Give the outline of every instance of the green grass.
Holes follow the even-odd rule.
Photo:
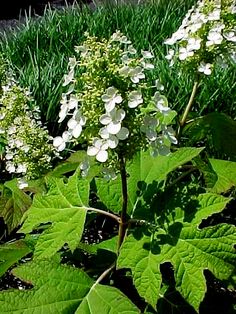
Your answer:
[[[166,48],[163,41],[180,26],[182,19],[195,0],[165,1],[155,2],[141,5],[118,5],[98,6],[96,10],[76,6],[58,11],[46,10],[43,18],[34,19],[28,18],[25,24],[18,29],[7,34],[0,42],[0,50],[5,54],[22,86],[29,86],[37,103],[41,108],[44,120],[53,134],[58,132],[57,118],[59,109],[62,90],[61,85],[63,77],[67,70],[68,58],[74,54],[74,46],[79,44],[84,38],[84,31],[99,37],[109,37],[115,30],[119,29],[129,37],[138,51],[142,49],[151,49],[156,56],[155,61],[156,69],[152,77],[160,78],[166,89],[166,93],[172,108],[181,112],[186,105],[191,91],[193,81],[189,75],[180,76],[176,68],[170,68],[165,58]],[[224,112],[234,118],[236,117],[236,74],[235,67],[225,70],[217,70],[215,75],[208,78],[202,85],[197,96],[194,110],[199,113],[218,111]]]

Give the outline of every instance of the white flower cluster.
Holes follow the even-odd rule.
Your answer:
[[[170,65],[172,66],[176,60],[183,61],[186,65],[190,63],[192,68],[203,74],[208,75],[212,73],[213,66],[216,61],[226,67],[229,60],[236,62],[236,1],[228,0],[199,0],[197,4],[190,9],[183,20],[181,25],[177,31],[163,43],[170,46],[177,44],[177,49],[169,49],[165,59],[170,60]]]
[[[74,57],[69,59],[69,72],[65,75],[63,85],[67,87],[67,91],[62,96],[61,106],[59,114],[59,124],[68,116],[67,128],[62,135],[54,138],[53,145],[59,152],[65,149],[67,143],[72,142],[75,146],[81,143],[87,143],[87,155],[106,165],[103,170],[105,178],[114,178],[114,173],[111,171],[112,167],[116,168],[115,164],[121,153],[126,159],[130,159],[138,150],[150,147],[153,154],[168,154],[171,143],[177,143],[172,128],[167,126],[165,122],[166,116],[170,124],[174,112],[168,108],[167,99],[159,92],[164,89],[158,80],[155,86],[149,84],[146,71],[153,69],[154,65],[149,61],[154,57],[150,51],[141,51],[142,57],[138,57],[136,50],[126,36],[118,31],[107,40],[104,39],[100,41],[95,37],[88,36],[82,46],[76,47],[76,51],[80,55],[78,60]],[[89,164],[88,157],[85,162],[81,164],[81,169],[84,175],[88,172]],[[156,87],[156,92],[154,96],[149,96]]]
[[[50,169],[51,165],[51,159],[55,151],[52,144],[48,143],[51,139],[46,129],[42,125],[39,115],[39,110],[35,105],[31,110],[29,104],[33,102],[28,91],[22,89],[13,81],[9,81],[7,85],[2,86],[2,94],[0,98],[0,134],[5,140],[6,145],[4,150],[5,168],[7,172],[14,175],[19,178],[19,187],[23,188],[27,185],[26,180],[38,178],[42,173]]]

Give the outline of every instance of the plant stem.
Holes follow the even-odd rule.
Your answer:
[[[85,207],[84,209],[88,210],[86,211],[91,211],[101,214],[105,215],[115,220],[120,224],[121,222],[121,218],[118,216],[103,210],[90,207]]]
[[[120,170],[122,189],[122,198],[123,196],[122,209],[120,219],[118,235],[118,253],[124,239],[127,227],[128,226],[127,221],[127,207],[128,201],[127,182],[127,177],[125,165],[125,160],[122,154],[121,153],[119,157],[120,165]]]
[[[115,263],[113,264],[101,274],[94,284],[93,286],[94,286],[100,283],[112,270],[115,266]]]
[[[192,92],[187,105],[186,107],[183,115],[182,118],[179,123],[179,126],[177,134],[177,138],[180,138],[183,126],[185,125],[188,115],[192,107],[193,103],[197,90],[197,89],[199,85],[199,81],[197,77],[196,79],[193,86]]]

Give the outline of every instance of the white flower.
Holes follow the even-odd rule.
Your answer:
[[[137,82],[138,84],[140,80],[145,78],[145,74],[143,73],[143,69],[141,67],[137,66],[136,68],[131,68],[129,72],[130,78],[131,76],[131,81],[136,84]]]
[[[73,58],[69,58],[69,62],[68,65],[70,68],[74,68],[76,66],[77,62],[75,57],[71,57]]]
[[[130,44],[127,50],[130,54],[136,54],[137,52],[137,50],[131,45]]]
[[[212,68],[212,64],[203,62],[201,62],[198,68],[198,71],[205,74],[206,75],[210,75],[212,71],[211,68]]]
[[[210,30],[207,37],[208,41],[206,42],[206,46],[208,47],[212,45],[217,45],[221,44],[222,40],[223,40],[223,36],[217,31],[214,30]]]
[[[67,141],[68,143],[69,141],[72,137],[71,133],[67,131],[65,131],[64,133],[63,131],[62,137],[58,136],[53,139],[53,145],[57,150],[58,151],[63,151],[65,149]]]
[[[107,112],[111,112],[115,107],[116,104],[120,104],[122,102],[122,98],[121,95],[118,94],[118,90],[117,89],[113,87],[109,87],[106,91],[106,92],[102,97],[103,102],[105,102],[105,108]]]
[[[101,116],[100,119],[101,124],[106,125],[106,128],[109,134],[113,134],[114,135],[118,133],[120,131],[121,127],[121,123],[125,116],[125,112],[123,109],[119,109],[117,110],[114,108],[113,110]]]
[[[72,82],[74,78],[74,69],[72,68],[69,72],[68,74],[64,75],[64,84],[63,82],[62,86],[66,86]]]
[[[18,164],[18,166],[16,170],[16,173],[26,173],[27,169],[27,166],[24,164]]]
[[[103,175],[104,179],[108,181],[113,180],[114,180],[118,177],[117,176],[113,168],[109,168],[105,167],[107,168],[104,167],[102,170]]]
[[[171,110],[167,105],[168,103],[166,97],[162,95],[158,92],[155,92],[154,97],[153,95],[153,99],[157,108],[163,115],[168,114]]]
[[[106,162],[108,158],[108,154],[107,150],[109,146],[108,145],[106,142],[106,141],[96,138],[93,141],[93,146],[89,146],[87,150],[88,157],[89,156],[96,156],[96,160],[97,160],[100,162]]]
[[[76,46],[75,49],[76,52],[79,53],[80,53],[81,57],[85,57],[86,56],[88,52],[88,48],[85,46]]]
[[[26,182],[27,181],[22,178],[20,178],[16,181],[18,181],[18,185],[19,189],[23,189],[27,187],[28,187],[28,183]]]
[[[226,32],[224,32],[223,36],[225,36],[223,37],[227,39],[226,40],[236,43],[236,31],[232,30]]]
[[[147,138],[151,141],[151,142],[156,140],[157,136],[157,134],[156,129],[159,123],[157,119],[155,117],[149,116],[145,116],[143,120],[143,124],[140,129],[141,129],[141,131],[145,133]]]
[[[194,38],[190,37],[188,40],[187,49],[189,51],[195,50],[199,50],[201,46],[201,39],[199,38]]]
[[[88,174],[90,166],[89,160],[87,159],[84,160],[84,161],[80,163],[79,167],[81,171],[81,175],[82,177],[86,177]]]
[[[15,126],[10,126],[12,127],[9,127],[8,131],[8,135],[12,135],[12,134],[16,133],[17,130]]]
[[[139,104],[143,103],[142,93],[139,91],[132,91],[132,93],[131,91],[129,95],[128,106],[130,108],[136,108]]]
[[[157,79],[156,81],[155,79],[155,83],[154,88],[155,86],[157,90],[162,91],[164,90],[164,87],[161,83],[159,79]]]
[[[128,77],[130,72],[130,67],[126,65],[122,67],[119,71],[120,75],[123,75],[124,77]]]
[[[183,61],[184,60],[188,58],[189,57],[194,55],[194,52],[187,47],[186,48],[184,47],[180,47],[179,52],[179,60]]]
[[[144,69],[149,70],[154,69],[154,65],[150,63],[143,61],[141,61],[141,64]]]
[[[210,12],[208,15],[208,20],[211,21],[215,21],[220,19],[220,15],[221,11],[220,9],[214,9],[214,11]]]
[[[170,151],[170,146],[169,148],[166,144],[165,146],[163,139],[160,137],[155,140],[156,141],[151,142],[151,155],[154,157],[159,156],[157,155],[165,156],[169,155]]]
[[[162,125],[161,128],[162,128],[163,136],[168,139],[171,143],[175,144],[179,143],[178,142],[175,136],[175,133],[172,127],[168,126],[168,127],[164,125]]]
[[[0,120],[3,120],[6,114],[4,113],[0,113]]]
[[[141,52],[143,56],[143,58],[148,59],[154,58],[154,55],[149,51],[147,51],[141,50]]]
[[[10,173],[14,173],[16,169],[14,164],[11,162],[6,162],[6,170]]]
[[[14,155],[11,153],[7,153],[5,156],[6,161],[7,160],[9,160],[13,159]]]

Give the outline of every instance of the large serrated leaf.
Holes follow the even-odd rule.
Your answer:
[[[25,291],[13,290],[4,291],[0,293],[0,314],[8,313],[23,314],[40,314],[45,313],[56,314],[60,313],[67,314],[79,313],[88,314],[102,313],[103,314],[114,314],[119,313],[128,314],[140,312],[132,302],[123,294],[118,289],[107,286],[103,286],[95,282],[85,273],[82,270],[64,265],[60,265],[57,261],[38,260],[23,265],[13,270],[13,274],[29,284],[33,285],[33,288]]]
[[[4,220],[8,228],[9,233],[10,232],[19,225],[23,215],[25,212],[30,206],[32,202],[31,197],[24,192],[23,190],[19,189],[16,178],[13,180],[5,182],[4,186],[3,187],[2,195],[0,195],[0,215]]]
[[[209,143],[218,153],[227,155],[228,156],[234,158],[236,157],[236,147],[235,143],[236,133],[236,122],[224,113],[213,112],[206,115],[198,118],[194,120],[186,126],[184,130],[184,134],[188,136],[192,145],[199,141],[207,139],[209,140]]]
[[[96,314],[99,312],[103,314],[131,314],[140,313],[136,306],[122,293],[117,289],[113,287],[100,285],[101,284],[95,284],[91,289],[78,308],[75,314]]]
[[[81,240],[86,216],[86,206],[88,206],[89,196],[89,182],[78,178],[78,174],[76,173],[68,179],[68,183],[64,183],[63,179],[55,178],[49,178],[49,192],[45,195],[36,195],[30,208],[26,214],[26,218],[20,232],[28,233],[43,223],[50,223],[50,226],[40,235],[36,245],[34,254],[36,257],[45,258],[49,257],[56,253],[66,242],[72,251],[73,251]]]
[[[24,240],[20,240],[13,242],[4,244],[0,246],[0,277],[12,266],[17,262],[23,257],[29,253],[31,252],[31,250],[27,245]]]
[[[152,183],[152,181],[160,182],[166,180],[167,175],[178,167],[190,161],[202,151],[202,148],[193,148],[181,148],[167,156],[160,156],[154,157],[150,156],[149,152],[143,152],[139,153],[127,168],[127,172],[129,176],[127,180],[128,188],[128,213],[130,214],[134,211],[137,200],[137,188],[139,182],[144,182],[147,184]],[[108,182],[101,179],[96,179],[97,192],[98,196],[108,209],[114,212],[119,212],[122,207],[122,198],[121,181],[119,177],[116,180]]]
[[[227,161],[223,160],[215,159],[209,159],[210,167],[207,169],[203,169],[203,172],[207,187],[210,191],[217,193],[224,193],[231,189],[231,188],[236,186],[236,162]]]
[[[118,268],[131,268],[136,288],[141,296],[155,308],[161,284],[160,264],[167,262],[172,263],[175,272],[176,288],[182,295],[197,311],[206,291],[206,283],[203,271],[208,268],[218,279],[228,279],[235,269],[235,264],[236,256],[234,246],[236,242],[236,228],[231,225],[223,224],[205,228],[199,230],[199,226],[203,220],[215,213],[222,211],[230,199],[225,197],[209,193],[199,195],[194,201],[190,200],[189,205],[182,209],[180,202],[180,207],[172,208],[168,207],[168,201],[165,208],[161,208],[159,212],[158,224],[153,222],[151,235],[149,236],[145,233],[137,236],[135,233],[127,238],[123,244],[118,259]]]
[[[63,266],[56,263],[42,260],[43,261],[32,262],[16,268],[13,272],[17,277],[30,283],[34,286],[33,289],[24,291],[14,290],[10,290],[0,293],[0,313],[3,314],[7,313],[24,314],[40,314],[45,313],[56,314],[61,313],[66,314],[70,314],[74,313],[85,295],[86,295],[93,284],[93,281],[83,272],[81,270],[66,266]]]

